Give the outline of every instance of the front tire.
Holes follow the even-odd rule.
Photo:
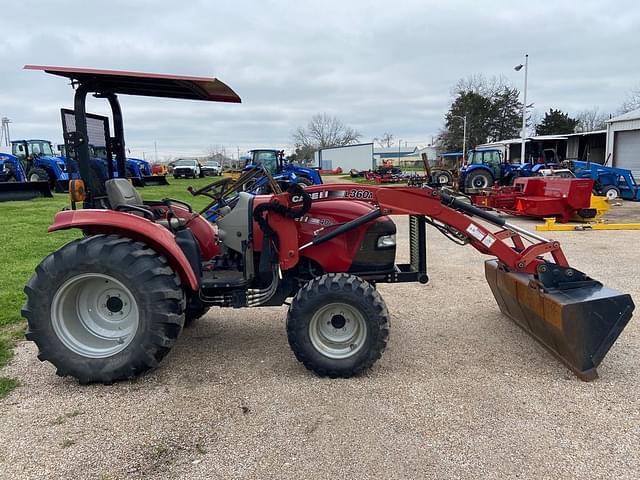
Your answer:
[[[47,183],[51,183],[50,177],[46,170],[39,168],[33,168],[27,173],[27,177],[30,182],[46,181]]]
[[[27,301],[21,313],[28,321],[27,339],[35,342],[39,349],[38,359],[52,363],[60,376],[73,376],[82,383],[97,382],[107,383],[134,377],[158,365],[174,344],[184,324],[185,296],[178,277],[168,264],[166,259],[142,243],[118,236],[95,235],[72,241],[44,259],[40,264],[26,286]]]
[[[304,176],[300,176],[298,179],[298,183],[304,186],[310,186],[314,185],[314,181],[309,178]]]
[[[342,273],[330,273],[311,280],[298,292],[290,307],[287,318],[287,331],[289,344],[297,359],[308,369],[321,376],[349,378],[371,367],[382,355],[386,347],[389,331],[389,314],[383,299],[371,284],[355,276]]]
[[[620,196],[620,191],[618,187],[611,185],[609,185],[602,188],[602,195],[608,200],[612,201],[618,199]]]

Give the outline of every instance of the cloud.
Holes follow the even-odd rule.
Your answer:
[[[24,0],[3,5],[3,18],[16,20],[4,23],[0,44],[0,113],[13,119],[12,136],[61,139],[59,107],[70,107],[73,93],[64,79],[21,69],[24,63],[34,63],[214,76],[229,84],[244,100],[239,106],[158,99],[122,97],[128,146],[136,153],[152,150],[155,141],[161,155],[205,153],[211,145],[224,145],[230,150],[264,146],[288,146],[292,131],[316,113],[329,112],[360,131],[367,140],[387,131],[411,143],[428,143],[441,127],[450,99],[450,90],[459,78],[473,74],[504,75],[520,89],[523,75],[512,70],[527,51],[530,55],[529,98],[541,112],[551,107],[573,112],[598,105],[603,112],[613,112],[639,80],[636,57],[640,46],[640,9],[635,2],[558,1],[518,2],[409,1],[405,2],[335,1],[312,2],[260,1],[213,2],[136,1],[85,2]],[[104,103],[92,100],[88,110],[107,114]]]

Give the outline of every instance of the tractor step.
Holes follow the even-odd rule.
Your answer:
[[[247,282],[244,276],[243,272],[232,270],[212,270],[203,272],[202,283],[203,290],[219,288],[238,288],[247,286]]]

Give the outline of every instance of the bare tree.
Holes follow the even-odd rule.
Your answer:
[[[623,114],[633,110],[640,109],[640,85],[635,87],[635,88],[628,92],[625,100],[619,109],[619,113]]]
[[[381,136],[383,137],[380,138],[376,137],[373,139],[375,143],[377,143],[380,147],[384,148],[384,147],[388,148],[394,145],[394,135],[390,133],[386,132]]]
[[[323,113],[314,115],[307,124],[306,128],[300,126],[293,134],[293,139],[296,147],[310,147],[314,149],[347,145],[355,143],[360,139],[361,134],[354,129],[345,125],[342,121],[335,117]]]
[[[606,126],[605,122],[608,117],[605,113],[601,112],[597,106],[578,112],[575,117],[578,121],[576,128],[576,132],[580,133],[604,129]]]
[[[504,76],[493,76],[489,78],[485,77],[482,73],[477,74],[473,74],[465,78],[460,79],[456,84],[451,91],[452,96],[456,97],[463,93],[471,92],[487,98],[491,98],[495,96],[506,88],[513,88],[511,82]]]

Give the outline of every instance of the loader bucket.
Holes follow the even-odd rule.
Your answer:
[[[169,185],[169,182],[167,180],[166,176],[162,175],[155,175],[151,176],[144,176],[143,179],[145,186],[156,186]]]
[[[44,181],[38,182],[0,182],[0,201],[28,200],[41,197],[53,197],[48,182]]]
[[[496,260],[485,261],[485,276],[502,313],[508,316],[519,326],[545,347],[584,381],[590,381],[598,377],[596,369],[631,318],[634,308],[634,304],[630,296],[605,287],[597,282],[593,282],[587,286],[579,286],[572,288],[542,288],[532,275],[510,272]]]
[[[129,179],[134,187],[144,187],[145,185],[145,183],[143,179],[139,177],[129,177]]]
[[[54,189],[56,193],[68,193],[69,191],[69,181],[68,179],[66,180],[56,180]]]

